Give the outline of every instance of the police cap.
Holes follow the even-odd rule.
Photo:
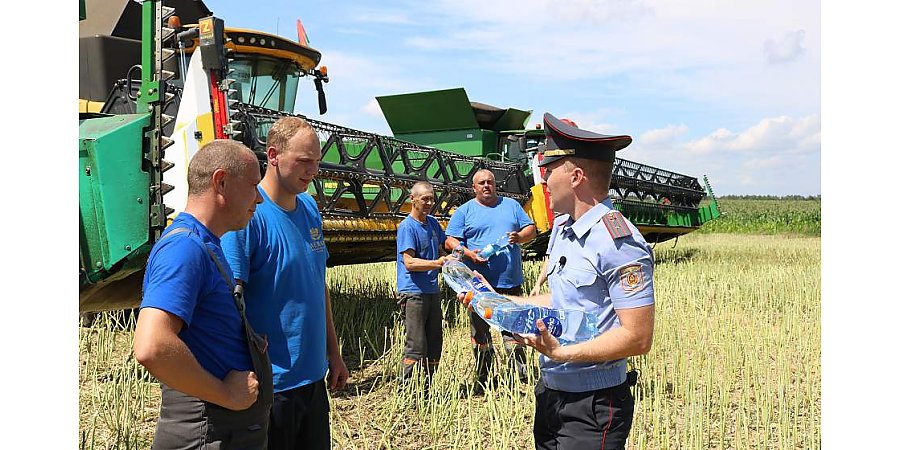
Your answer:
[[[537,166],[545,166],[561,158],[569,156],[613,162],[615,158],[615,152],[626,147],[632,142],[632,137],[625,135],[611,136],[580,129],[571,122],[558,119],[549,113],[545,113],[543,117],[546,139],[546,149],[543,153],[543,158]]]

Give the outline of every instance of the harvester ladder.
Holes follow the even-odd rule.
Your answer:
[[[175,118],[163,112],[175,96],[167,87],[167,82],[174,76],[173,72],[163,70],[163,64],[175,55],[175,51],[164,44],[175,39],[175,29],[166,26],[168,18],[174,14],[174,8],[163,6],[162,0],[143,0],[142,7],[141,83],[136,106],[137,113],[151,113],[151,123],[145,134],[148,143],[143,154],[150,172],[150,242],[156,242],[166,225],[166,217],[174,210],[165,206],[163,196],[174,188],[170,185],[163,183],[163,173],[173,165],[164,159],[165,149],[174,143],[170,137],[164,135],[163,128]]]

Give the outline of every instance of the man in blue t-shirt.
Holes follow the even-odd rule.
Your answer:
[[[397,228],[397,287],[400,305],[405,317],[406,341],[403,353],[403,381],[407,381],[417,364],[423,364],[426,377],[426,390],[430,384],[430,380],[440,361],[442,346],[442,313],[438,283],[438,273],[446,258],[441,251],[446,237],[437,220],[428,214],[434,205],[435,200],[433,188],[430,183],[421,181],[411,187],[411,211]]]
[[[447,228],[445,246],[450,251],[461,245],[464,253],[464,261],[470,269],[477,270],[500,294],[513,295],[522,295],[521,286],[523,279],[521,251],[519,244],[528,242],[536,236],[536,226],[517,201],[496,195],[495,175],[488,169],[481,169],[473,175],[474,198],[460,206],[452,215]],[[470,329],[476,363],[476,391],[482,391],[487,382],[494,355],[489,325],[475,311],[470,311]],[[527,376],[524,347],[516,342],[509,333],[503,332],[504,347],[510,356],[509,366],[523,382]],[[480,251],[486,246],[497,241],[502,235],[507,235],[511,246],[487,259],[480,256]]]
[[[249,149],[239,142],[230,140],[214,140],[199,150],[191,160],[188,169],[188,195],[186,207],[174,220],[151,250],[143,283],[143,297],[134,335],[134,357],[162,384],[162,402],[152,449],[196,448],[229,444],[239,448],[266,449],[266,430],[272,395],[270,370],[266,359],[257,358],[266,351],[249,344],[243,321],[229,286],[231,274],[220,248],[220,236],[227,231],[239,229],[246,225],[261,199],[255,189],[260,179],[258,160]]]
[[[328,256],[323,233],[323,222],[315,201],[305,190],[317,174],[321,157],[320,143],[314,129],[303,118],[283,117],[272,126],[267,137],[267,169],[259,188],[263,202],[246,228],[223,236],[222,245],[237,282],[244,286],[248,319],[255,329],[268,336],[270,356],[274,374],[275,396],[269,429],[269,449],[330,448],[329,402],[326,387],[330,389],[342,389],[350,375],[341,356],[332,316],[330,296],[325,281],[325,269]]]

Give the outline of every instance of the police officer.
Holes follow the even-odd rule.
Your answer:
[[[630,388],[636,381],[635,373],[626,373],[626,357],[648,353],[652,345],[654,317],[653,256],[651,249],[634,225],[613,208],[609,195],[615,152],[632,143],[630,136],[607,136],[580,129],[547,113],[543,116],[547,135],[546,146],[540,166],[545,168],[543,180],[550,193],[551,208],[558,213],[548,245],[548,277],[550,294],[513,300],[561,308],[583,309],[601,316],[600,335],[589,341],[563,346],[548,331],[541,320],[536,322],[540,335],[516,337],[540,352],[541,378],[535,389],[536,401],[534,430],[535,444],[538,449],[576,449],[587,448],[624,449],[632,424],[634,401]]]

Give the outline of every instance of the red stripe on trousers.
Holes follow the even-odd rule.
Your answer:
[[[609,417],[607,426],[602,435],[601,444],[600,450],[603,450],[605,445],[605,439],[611,425],[612,419],[612,415],[611,396],[608,401],[609,401],[608,409],[609,411]]]

